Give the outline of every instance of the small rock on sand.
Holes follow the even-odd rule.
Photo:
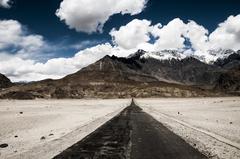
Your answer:
[[[4,148],[8,147],[8,144],[4,143],[5,144],[0,144],[0,148]]]
[[[45,140],[47,138],[43,136],[39,139],[41,140]]]

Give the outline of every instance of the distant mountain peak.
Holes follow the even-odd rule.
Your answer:
[[[126,58],[130,58],[135,60],[146,59],[153,58],[151,59],[162,60],[173,60],[171,59],[181,60],[190,57],[194,58],[202,62],[209,64],[213,64],[217,61],[219,60],[228,58],[230,55],[235,54],[240,54],[240,49],[239,51],[235,51],[231,49],[223,49],[209,50],[204,54],[205,53],[200,54],[196,54],[192,53],[193,54],[187,54],[182,50],[169,50],[165,49],[165,50],[156,51],[148,52],[140,49],[137,52],[130,55]]]
[[[179,60],[184,58],[187,56],[183,54],[184,53],[177,50],[164,50],[151,52],[147,52],[143,50],[138,50],[137,52],[128,56],[127,58],[136,59],[147,59],[151,58],[159,60],[164,60],[179,59]]]
[[[235,51],[231,49],[217,49],[213,50],[209,50],[208,52],[210,55],[217,56],[229,56],[231,54],[235,53]]]
[[[140,59],[143,55],[147,53],[147,52],[141,49],[140,48],[137,52],[132,54],[127,57],[127,58],[136,59]]]
[[[112,57],[109,55],[104,56],[102,59],[98,60],[100,61],[107,61],[112,60]]]
[[[235,52],[231,54],[224,58],[219,58],[213,63],[216,65],[223,67],[227,65],[228,65],[228,68],[231,64],[232,65],[240,64],[240,51],[236,51],[238,52]],[[233,64],[234,63],[235,63],[237,64]]]

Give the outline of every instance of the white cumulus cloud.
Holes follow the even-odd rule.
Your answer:
[[[192,45],[192,48],[195,50],[204,50],[204,51],[208,50],[209,45],[208,42],[208,35],[209,33],[207,29],[193,21],[189,21],[186,25],[186,30],[184,34],[185,37],[188,38]]]
[[[117,14],[123,14],[121,15],[128,14],[132,15],[139,14],[144,9],[147,2],[147,0],[63,0],[60,5],[60,8],[56,11],[56,15],[70,27],[68,28],[75,29],[76,31],[89,33],[98,32],[102,32],[103,27],[106,22],[112,15]]]
[[[137,47],[142,44],[149,42],[150,39],[149,34],[152,30],[153,28],[149,25],[151,25],[151,22],[147,20],[142,20],[134,19],[134,20],[127,24],[127,25],[120,27],[120,29],[119,30],[113,29],[112,30],[110,33],[110,34],[113,38],[114,43],[119,46],[125,49],[132,49]]]
[[[219,49],[231,49],[236,50],[240,49],[240,15],[235,16],[231,16],[225,21],[219,24],[219,25],[211,34],[207,29],[202,26],[191,20],[186,23],[184,23],[181,19],[177,18],[174,19],[164,26],[159,23],[154,25],[150,22],[152,21],[135,19],[127,24],[122,26],[118,29],[114,28],[110,33],[113,38],[115,44],[120,47],[127,49],[137,48],[142,49],[139,47],[147,48],[147,51],[158,51],[168,49],[183,49],[187,48],[186,42],[189,41],[193,50],[197,52],[205,52],[205,54],[208,50]],[[151,36],[157,38],[151,42]]]
[[[0,7],[6,8],[10,8],[11,6],[10,7],[11,0],[0,0]]]
[[[118,30],[115,27],[110,33],[111,37],[112,35],[113,40],[116,45],[125,49],[130,49],[137,48],[142,49],[146,48],[152,51],[168,49],[179,49],[184,47],[184,43],[185,39],[183,36],[187,31],[187,26],[183,21],[178,18],[171,20],[167,25],[162,26],[160,23],[153,25],[151,21],[147,20],[143,20],[135,19],[125,25],[120,27]],[[151,43],[151,35],[154,39]]]
[[[171,20],[167,25],[166,25],[161,28],[157,28],[152,32],[153,36],[159,38],[155,43],[155,48],[156,50],[169,49],[179,49],[184,47],[184,42],[185,40],[183,36],[182,36],[185,32],[186,31],[186,27],[182,20],[181,20],[178,18]]]
[[[238,16],[232,16],[228,17],[228,19],[222,23],[219,24],[218,28],[210,34],[209,39],[211,46],[214,50],[214,48],[219,48],[228,49],[230,48],[235,50],[240,49],[240,15],[236,15]]]
[[[25,30],[24,32],[24,28],[18,21],[14,20],[0,20],[0,50],[4,50],[8,49],[15,50],[11,53],[17,54],[18,56],[27,57],[31,56],[44,46],[44,41],[42,36],[40,35],[28,34]]]

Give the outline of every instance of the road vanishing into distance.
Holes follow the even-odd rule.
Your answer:
[[[187,143],[183,139],[176,135],[148,114],[146,113],[132,101],[131,105],[126,108],[118,115],[113,118],[95,131],[90,134],[82,140],[78,142],[64,151],[58,155],[53,158],[56,159],[206,159],[207,157],[202,154]]]

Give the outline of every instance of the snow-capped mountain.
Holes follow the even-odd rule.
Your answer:
[[[233,50],[229,49],[219,49],[217,50],[208,50],[206,55],[205,56],[205,60],[209,63],[213,63],[218,60],[220,59],[224,59],[227,58],[232,54],[237,53]]]
[[[146,54],[142,55],[142,58],[154,58],[160,60],[178,59],[179,60],[186,58],[186,54],[185,56],[184,53],[176,50],[163,50],[158,52],[154,52],[144,53]]]
[[[137,52],[128,56],[128,58],[143,58],[147,59],[151,58],[159,60],[165,60],[176,59],[180,59],[178,60],[186,58],[186,56],[183,52],[176,50],[164,50],[152,52],[147,52],[143,50],[138,50]]]
[[[213,56],[219,58],[226,58],[230,55],[234,53],[235,53],[235,51],[230,49],[219,49],[217,50],[209,50],[208,53]]]
[[[231,55],[235,53],[236,54],[240,54],[240,51],[236,51],[229,49],[219,49],[217,50],[209,50],[205,52],[186,53],[184,50],[164,50],[153,52],[147,52],[143,50],[139,50],[135,53],[130,55],[128,58],[136,57],[140,58],[144,58],[146,59],[151,58],[159,60],[170,60],[172,59],[181,60],[188,57],[192,57],[199,60],[200,61],[208,64],[212,64],[218,60],[227,58]]]

